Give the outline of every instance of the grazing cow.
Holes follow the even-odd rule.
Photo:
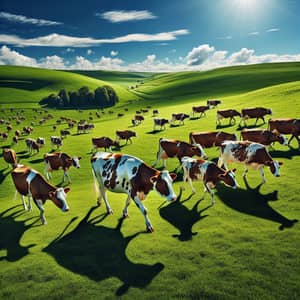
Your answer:
[[[183,156],[187,156],[191,157],[195,155],[204,158],[206,157],[202,147],[198,144],[194,145],[181,141],[175,140],[170,139],[160,138],[159,143],[159,149],[157,153],[157,159],[154,165],[155,166],[157,165],[160,159],[162,159],[164,168],[166,167],[166,161],[168,158],[177,157],[179,161],[180,165],[181,164],[181,160]]]
[[[36,141],[38,143],[39,147],[45,146],[45,142],[46,143],[44,138],[42,137],[38,137]]]
[[[265,130],[255,129],[247,130],[245,129],[241,131],[241,134],[242,140],[247,140],[252,142],[256,142],[262,144],[266,146],[270,146],[271,144],[275,142],[279,142],[280,144],[287,145],[287,142],[285,136],[281,134],[276,130],[271,131],[269,130]]]
[[[190,157],[184,156],[181,161],[182,161],[182,167],[184,171],[183,182],[188,181],[193,193],[197,193],[193,186],[192,180],[202,179],[204,186],[204,190],[203,199],[206,192],[208,192],[211,196],[212,205],[214,205],[214,193],[212,189],[215,188],[218,181],[223,181],[226,185],[236,189],[238,185],[234,175],[235,169],[227,171],[217,166],[214,162],[210,161],[195,159]]]
[[[48,153],[44,155],[45,171],[46,178],[49,180],[52,178],[51,172],[54,170],[59,170],[61,167],[64,173],[62,179],[63,183],[67,177],[69,183],[71,183],[71,180],[68,171],[71,166],[73,166],[80,169],[80,165],[79,161],[82,157],[74,156],[72,159],[68,154],[61,152],[55,152],[53,153]]]
[[[33,130],[33,128],[31,127],[23,127],[23,134],[29,135]]]
[[[8,133],[9,132],[12,130],[12,126],[11,125],[7,125],[6,130],[7,128]]]
[[[173,190],[172,183],[176,179],[176,174],[171,174],[167,171],[159,171],[149,166],[139,159],[130,155],[120,154],[116,154],[101,152],[97,152],[91,159],[92,168],[94,177],[95,187],[99,184],[100,194],[97,200],[98,205],[101,205],[101,200],[103,197],[105,203],[107,212],[111,215],[112,211],[107,199],[106,190],[118,193],[123,193],[127,194],[127,198],[125,207],[123,210],[123,218],[128,217],[128,205],[130,204],[131,198],[133,200],[144,216],[146,224],[146,230],[153,233],[153,228],[149,218],[148,219],[147,211],[142,202],[151,190],[155,190],[163,197],[170,201],[175,201],[177,197]]]
[[[21,134],[22,133],[18,130],[15,131],[15,136],[19,137]]]
[[[117,130],[116,133],[116,142],[119,142],[119,140],[124,139],[126,140],[126,146],[128,142],[129,140],[131,144],[132,142],[131,137],[137,137],[136,132],[128,130],[122,130],[124,131]]]
[[[118,119],[119,117],[123,117],[124,115],[124,113],[118,113],[117,115]]]
[[[36,142],[37,141],[31,138],[27,138],[25,141],[27,147],[30,154],[32,154],[33,150],[37,150],[35,151],[39,152],[39,149],[40,145]]]
[[[114,146],[116,148],[120,148],[120,146],[118,142],[114,141],[108,137],[102,137],[98,138],[92,138],[93,149],[104,148],[106,152],[107,149],[112,152],[112,148],[110,147]]]
[[[14,168],[17,166],[17,159],[15,150],[8,148],[3,148],[3,157],[6,162]]]
[[[58,136],[51,136],[51,143],[52,145],[57,147],[58,148],[62,146],[62,138]]]
[[[206,115],[206,110],[209,110],[210,108],[210,106],[194,106],[192,107],[192,111],[193,117],[195,113],[200,113],[200,117],[203,117],[201,116]]]
[[[221,100],[207,100],[207,105],[213,108],[218,106],[218,105],[222,103]]]
[[[189,118],[189,115],[188,115],[184,113],[173,113],[172,116],[170,123],[173,124],[175,121],[179,121],[180,122],[178,123],[183,125],[184,124],[184,120],[187,118]]]
[[[253,143],[248,141],[225,141],[221,146],[221,154],[218,161],[218,166],[221,167],[224,163],[224,167],[228,170],[227,163],[230,162],[237,162],[245,164],[245,170],[243,176],[245,177],[248,171],[248,167],[251,166],[254,168],[259,170],[262,178],[262,183],[266,182],[264,175],[263,167],[268,166],[274,176],[278,177],[280,176],[279,171],[280,166],[283,163],[276,161],[274,161],[268,152],[265,146],[261,144],[257,143]]]
[[[233,109],[228,109],[224,110],[218,110],[217,112],[216,121],[217,125],[221,125],[221,119],[229,118],[229,123],[230,125],[234,125],[236,123],[235,116],[237,116],[241,117],[241,115],[237,110]]]
[[[289,140],[288,141],[288,146],[294,137],[298,142],[298,146],[300,149],[300,141],[299,137],[300,133],[300,119],[286,118],[284,119],[273,119],[269,120],[269,130],[277,130],[279,133],[284,134],[291,134],[291,136]]]
[[[221,146],[222,143],[227,140],[235,141],[238,139],[237,138],[236,134],[227,133],[222,131],[214,131],[212,132],[191,132],[189,135],[189,139],[191,144],[199,144],[204,148],[208,148]]]
[[[57,126],[55,125],[52,126],[53,131],[55,131],[57,128]]]
[[[246,127],[246,120],[252,118],[256,118],[255,125],[257,124],[258,120],[258,119],[262,119],[264,124],[265,122],[264,116],[268,114],[271,115],[272,115],[272,110],[267,108],[260,107],[256,107],[254,108],[246,108],[241,110],[241,118],[240,125],[243,123]]]
[[[153,116],[157,116],[159,113],[160,112],[156,109],[154,109],[153,112]]]
[[[2,138],[5,140],[7,140],[9,135],[7,134],[9,133],[2,133]]]
[[[24,196],[28,196],[29,200],[29,208],[31,211],[30,197],[32,197],[36,205],[40,211],[40,217],[42,224],[47,224],[44,211],[43,205],[47,199],[52,200],[55,205],[60,208],[63,212],[67,212],[69,209],[66,199],[66,194],[71,189],[67,188],[58,188],[48,183],[39,172],[29,167],[23,165],[19,165],[11,173],[14,184],[18,193],[20,193],[22,197],[24,207],[26,210],[26,205],[24,200]]]
[[[13,138],[13,142],[12,140],[13,144],[17,144],[18,143],[19,137],[18,136],[14,136]]]
[[[71,132],[67,130],[60,130],[60,134],[62,138],[68,137],[66,136],[71,134]]]
[[[136,125],[140,124],[143,120],[144,122],[144,117],[141,115],[136,115],[135,114],[134,119],[136,123]]]
[[[154,128],[153,130],[157,129],[156,128],[156,126],[160,126],[160,130],[164,129],[164,130],[166,129],[165,125],[169,123],[169,120],[162,118],[163,119],[154,118]]]
[[[147,109],[142,109],[142,111],[141,109],[142,113],[148,113],[150,111]]]

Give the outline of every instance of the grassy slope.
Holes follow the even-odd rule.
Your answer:
[[[121,102],[128,100],[135,99],[136,97],[125,89],[116,84],[93,78],[69,72],[59,71],[44,69],[33,68],[13,66],[0,66],[0,93],[1,95],[0,104],[19,103],[25,103],[37,104],[43,97],[47,96],[51,93],[57,93],[60,89],[64,88],[69,91],[76,90],[83,86],[87,86],[91,89],[94,89],[100,86],[108,84],[112,86],[117,92],[120,98]]]
[[[124,221],[120,230],[116,229],[125,201],[126,195],[108,193],[109,201],[115,213],[96,223],[83,221],[87,213],[95,203],[96,199],[93,189],[89,158],[91,136],[105,135],[113,137],[116,129],[130,128],[130,120],[138,106],[134,103],[123,118],[105,114],[96,124],[94,133],[69,136],[64,142],[63,151],[82,156],[81,169],[69,171],[73,181],[68,198],[71,211],[63,215],[52,203],[45,204],[48,226],[39,226],[37,208],[31,213],[23,212],[19,200],[13,200],[14,190],[8,170],[0,158],[0,213],[11,208],[0,219],[0,298],[11,299],[15,298],[30,299],[42,298],[53,299],[63,298],[68,299],[92,298],[111,299],[120,294],[126,299],[299,299],[300,242],[299,238],[300,230],[299,223],[282,231],[278,229],[282,223],[288,225],[292,219],[300,219],[299,184],[295,178],[299,178],[300,160],[299,152],[277,144],[271,154],[284,163],[280,178],[275,178],[266,170],[267,183],[260,188],[256,188],[260,181],[258,171],[250,170],[248,177],[249,188],[242,180],[243,167],[235,164],[240,188],[234,191],[220,185],[216,193],[216,206],[207,208],[210,203],[208,196],[195,207],[201,197],[203,188],[199,182],[194,184],[199,193],[190,198],[189,187],[180,198],[186,202],[169,205],[153,191],[145,201],[155,230],[155,234],[143,234],[144,222],[142,215],[133,204],[129,207],[130,218]],[[222,108],[263,105],[273,108],[275,117],[300,117],[299,99],[300,95],[300,81],[266,88],[243,94],[223,98]],[[159,137],[187,139],[190,131],[215,129],[215,110],[209,110],[205,119],[187,120],[185,125],[154,134],[152,116],[146,115],[145,123],[135,128],[137,136],[132,145],[122,147],[122,152],[138,156],[151,165],[154,161]],[[51,150],[48,137],[46,148],[36,155],[28,158],[23,141],[15,147],[22,162],[43,172],[42,154]],[[156,104],[161,116],[168,118],[173,111],[190,112],[192,105],[200,102],[182,103],[174,105],[167,101]],[[50,135],[55,119],[42,126],[35,126],[33,137]],[[89,112],[68,111],[68,116],[78,119],[89,118]],[[91,218],[103,215],[105,210],[103,206],[92,212]],[[212,149],[206,151],[210,159],[218,158],[218,150]],[[170,159],[167,164],[169,170],[173,170],[177,164],[176,159]],[[54,174],[53,183],[58,184],[61,180],[61,172]],[[58,244],[51,244],[65,229],[64,237]],[[237,125],[223,129],[229,132],[239,132]],[[27,123],[33,118],[33,112],[26,109]],[[176,182],[174,188],[178,192],[182,182]],[[53,112],[57,118],[65,112]],[[5,110],[5,117],[14,113]],[[0,141],[0,147],[9,143]],[[28,225],[37,220],[34,226]],[[189,237],[187,241],[179,240]],[[64,124],[57,129],[65,128]]]

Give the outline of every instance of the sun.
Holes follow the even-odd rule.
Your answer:
[[[256,0],[232,0],[234,8],[235,7],[238,13],[240,11],[247,12],[256,12],[259,7],[259,3],[262,1]]]

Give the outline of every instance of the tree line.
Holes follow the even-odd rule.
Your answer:
[[[57,93],[59,94],[52,93],[40,101],[40,104],[45,105],[51,107],[81,107],[88,106],[107,107],[115,105],[119,100],[117,94],[111,86],[105,85],[100,87],[99,87],[92,91],[86,86],[81,87],[76,91],[69,91],[62,89]]]

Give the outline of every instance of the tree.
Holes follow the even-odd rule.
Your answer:
[[[95,104],[102,107],[108,106],[109,102],[109,96],[107,91],[106,88],[102,87],[98,87],[95,91]]]
[[[65,107],[70,105],[70,99],[68,94],[66,90],[64,89],[63,89],[59,91],[58,95],[61,99],[62,103],[62,107],[63,106]]]

